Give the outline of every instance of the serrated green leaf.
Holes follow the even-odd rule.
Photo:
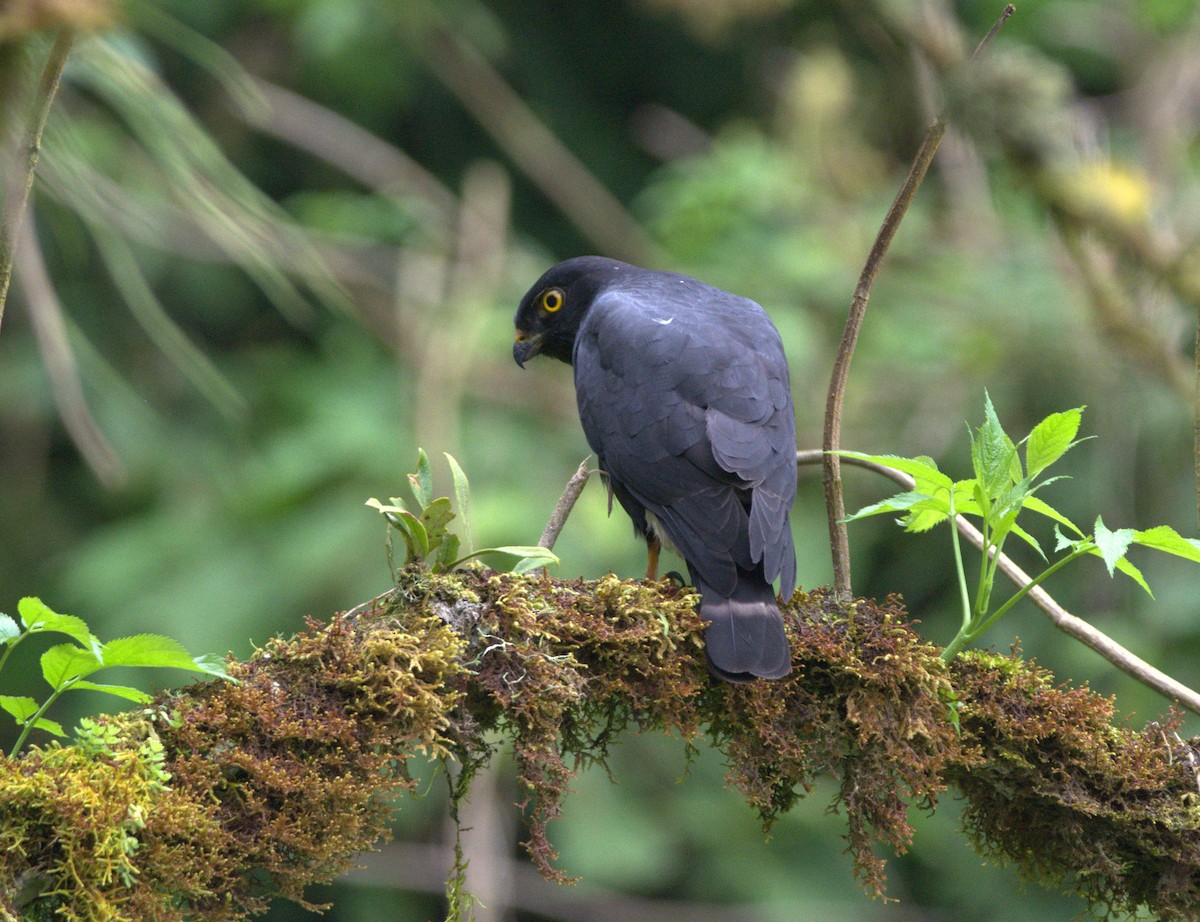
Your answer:
[[[843,521],[848,523],[859,519],[881,514],[887,514],[905,511],[917,503],[932,498],[923,493],[912,491],[895,494],[888,498],[865,507],[846,517]]]
[[[1084,406],[1070,410],[1051,414],[1036,425],[1031,432],[1026,443],[1026,468],[1029,476],[1033,477],[1058,460],[1075,444],[1074,440],[1080,427]]]
[[[971,499],[979,511],[980,516],[986,519],[990,517],[992,504],[990,497],[986,491],[984,485],[977,479],[971,479],[972,490]]]
[[[97,642],[86,623],[78,617],[60,614],[52,610],[36,597],[24,597],[18,604],[18,612],[27,631],[33,633],[53,631],[71,636],[85,646],[93,649]]]
[[[939,489],[949,491],[953,484],[952,479],[940,471],[932,460],[926,457],[910,458],[887,454],[875,455],[843,450],[835,454],[885,466],[911,475],[920,484],[927,484],[919,487],[919,491],[933,496]]]
[[[916,534],[925,532],[938,525],[949,517],[948,513],[935,509],[925,509],[921,510],[913,509],[907,518],[900,522],[908,533]]]
[[[152,696],[139,689],[127,686],[97,683],[85,680],[79,680],[72,684],[72,690],[81,689],[106,693],[142,704],[152,701]]]
[[[21,633],[20,627],[13,618],[5,614],[0,613],[0,643],[8,643],[20,637]]]
[[[432,498],[432,475],[428,458],[424,450],[419,447],[418,452],[417,470],[415,474],[409,474],[408,478],[418,504],[422,509],[429,504]]]
[[[1073,539],[1062,533],[1057,524],[1054,529],[1056,540],[1055,551],[1058,552],[1068,549],[1074,550],[1078,549],[1085,544],[1092,544],[1091,540],[1085,536],[1079,539]]]
[[[71,643],[66,643],[51,647],[42,654],[40,661],[43,677],[52,688],[59,689],[72,680],[84,677],[102,668],[104,664],[94,652]]]
[[[1051,519],[1056,522],[1065,526],[1075,532],[1080,538],[1085,537],[1083,533],[1072,521],[1035,495],[1029,494],[1022,501],[1023,507]]]
[[[1020,538],[1032,547],[1045,562],[1048,559],[1039,542],[1019,526],[1014,524],[1011,529],[1012,533]]]
[[[1147,530],[1134,532],[1134,543],[1185,558],[1200,563],[1200,543],[1193,539],[1184,538],[1169,526],[1158,526]]]
[[[1016,508],[1011,508],[1004,514],[994,518],[991,524],[990,540],[992,545],[998,547],[1002,544],[1009,532],[1014,529],[1020,506]]]
[[[975,497],[978,482],[972,479],[955,482],[953,489],[954,493],[954,509],[956,514],[971,515],[982,517],[983,513]]]
[[[1116,568],[1131,578],[1146,591],[1147,594],[1153,599],[1154,595],[1139,569],[1131,562],[1126,558],[1121,558],[1116,563]]]
[[[1119,529],[1111,532],[1104,524],[1102,518],[1098,516],[1094,528],[1093,539],[1100,555],[1104,560],[1110,575],[1113,576],[1116,563],[1123,558],[1129,546],[1133,542],[1135,534],[1133,529]]]
[[[34,729],[38,729],[49,733],[58,737],[65,737],[67,734],[60,723],[44,718],[38,718],[32,725]]]
[[[989,396],[985,390],[985,421],[971,437],[971,452],[974,471],[984,493],[991,499],[1022,478],[1015,445],[1003,430]]]
[[[455,500],[462,529],[462,543],[465,550],[470,553],[473,548],[473,541],[469,516],[469,499],[470,493],[469,482],[465,473],[455,458],[448,453],[444,453],[451,471],[454,484]]]
[[[115,639],[103,645],[101,651],[103,667],[121,666],[177,668],[195,672],[202,671],[194,659],[180,642],[167,636],[152,634],[141,634]]]
[[[14,717],[18,723],[23,723],[39,709],[39,703],[31,697],[25,696],[0,695],[0,707]]]

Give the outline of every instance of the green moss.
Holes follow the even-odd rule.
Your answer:
[[[954,662],[954,678],[964,702],[961,713],[964,741],[979,749],[973,763],[952,765],[947,776],[966,794],[965,827],[978,851],[992,859],[1014,865],[1026,878],[1079,893],[1096,909],[1134,911],[1143,904],[1164,919],[1200,918],[1200,816],[1196,808],[1200,747],[1177,736],[1178,715],[1138,730],[1113,725],[1113,702],[1084,688],[1057,685],[1049,672],[1022,659],[969,653]]]
[[[884,895],[885,854],[909,847],[911,804],[931,807],[949,783],[965,794],[967,834],[985,857],[1016,864],[1029,879],[1078,891],[1096,908],[1135,911],[1141,904],[1167,919],[1200,919],[1200,801],[1195,772],[1200,750],[1175,736],[1175,719],[1139,731],[1113,724],[1112,703],[1087,689],[1059,686],[1048,672],[1019,658],[971,652],[946,665],[909,625],[898,599],[837,604],[825,592],[799,593],[783,611],[797,665],[785,680],[731,687],[707,675],[695,593],[668,582],[566,581],[470,569],[448,574],[403,570],[395,592],[291,638],[273,641],[231,671],[241,684],[199,684],[159,700],[151,712],[98,721],[76,747],[44,749],[0,764],[0,906],[9,917],[130,920],[241,919],[280,895],[302,903],[306,886],[329,879],[382,836],[397,793],[409,787],[404,763],[413,753],[458,759],[456,799],[491,756],[498,733],[511,739],[529,820],[526,847],[545,876],[563,881],[546,827],[560,813],[572,775],[582,766],[605,761],[608,743],[621,731],[674,733],[693,746],[706,735],[729,759],[728,778],[769,826],[827,773],[841,780],[835,806],[844,813],[857,875],[871,894]],[[469,902],[461,867],[451,874],[450,894],[460,907]],[[956,702],[960,731],[951,720],[950,701]]]

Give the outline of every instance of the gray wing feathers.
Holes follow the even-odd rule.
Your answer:
[[[665,531],[703,580],[723,596],[730,597],[738,583],[737,567],[748,569],[761,561],[767,582],[782,574],[781,592],[788,597],[795,585],[795,560],[788,514],[796,483],[794,426],[785,359],[777,332],[755,303],[696,283],[679,287],[665,282],[648,294],[642,287],[635,295],[618,289],[598,296],[580,330],[573,360],[580,416],[589,444],[604,460],[606,471],[662,522]]]

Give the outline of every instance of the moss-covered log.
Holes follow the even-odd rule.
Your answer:
[[[695,743],[706,736],[729,757],[731,781],[768,823],[806,794],[822,772],[836,776],[857,872],[870,892],[883,894],[885,865],[875,848],[901,852],[910,842],[909,803],[930,804],[951,784],[966,797],[967,833],[983,855],[1014,863],[1031,879],[1077,890],[1097,908],[1133,909],[1142,904],[1165,919],[1200,919],[1200,807],[1194,744],[1177,739],[1170,722],[1137,731],[1113,725],[1111,702],[1085,689],[1059,687],[1047,672],[1016,657],[970,653],[948,666],[914,633],[898,600],[837,605],[823,593],[798,594],[785,611],[797,667],[787,680],[733,687],[709,679],[693,592],[667,583],[565,581],[471,570],[443,577],[407,570],[395,592],[286,640],[276,640],[231,670],[240,684],[207,683],[164,695],[150,711],[108,718],[78,746],[37,749],[0,764],[0,907],[6,918],[179,920],[244,918],[278,895],[301,901],[308,884],[329,879],[383,835],[395,793],[409,786],[404,763],[414,754],[453,755],[470,771],[487,760],[494,729],[511,737],[530,816],[528,850],[545,875],[560,876],[546,833],[577,767],[604,759],[607,740],[623,730],[667,730]]]

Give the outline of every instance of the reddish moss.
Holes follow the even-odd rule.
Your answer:
[[[1200,794],[1197,771],[1200,755],[1196,742],[1177,738],[1178,716],[1139,730],[1113,725],[1113,702],[1087,689],[1056,685],[1050,672],[1020,658],[968,653],[955,660],[954,677],[964,703],[961,711],[964,739],[978,746],[980,755],[973,763],[952,766],[948,776],[967,796],[964,824],[978,851],[992,859],[1015,865],[1025,877],[1080,893],[1094,908],[1135,912],[1141,904],[1166,919],[1200,919]]]
[[[1015,863],[1032,880],[1075,888],[1096,908],[1135,911],[1141,903],[1166,919],[1200,919],[1200,797],[1194,772],[1200,751],[1174,736],[1175,721],[1137,731],[1113,725],[1111,703],[1087,690],[1056,686],[1046,671],[1017,659],[968,653],[948,668],[907,622],[898,600],[836,604],[825,593],[798,594],[784,612],[797,666],[787,680],[730,687],[707,676],[694,592],[666,583],[561,581],[472,570],[443,577],[413,570],[371,611],[315,625],[294,639],[274,641],[233,671],[242,683],[193,686],[160,700],[153,723],[141,715],[111,718],[124,740],[107,761],[70,749],[36,751],[2,765],[0,891],[11,915],[19,898],[39,912],[90,920],[88,906],[104,906],[113,920],[237,919],[264,908],[274,895],[301,901],[307,884],[328,879],[382,835],[395,793],[408,787],[403,761],[414,752],[459,757],[465,782],[490,757],[496,729],[511,737],[528,810],[528,849],[545,875],[563,880],[547,832],[580,765],[604,762],[608,740],[621,730],[672,732],[691,743],[705,730],[730,759],[729,778],[769,825],[826,773],[841,780],[836,806],[845,812],[856,872],[871,893],[883,895],[884,863],[874,846],[901,852],[910,844],[909,804],[931,805],[949,782],[967,796],[966,829],[984,856]],[[157,731],[165,748],[169,787],[146,768],[144,751]],[[75,893],[56,883],[67,868],[87,885]],[[951,700],[959,702],[961,737],[950,720]],[[86,787],[95,802],[84,811],[78,792]]]

